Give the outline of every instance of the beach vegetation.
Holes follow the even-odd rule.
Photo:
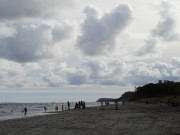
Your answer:
[[[159,79],[158,83],[152,83],[146,84],[142,86],[135,87],[135,89],[134,91],[130,91],[126,92],[122,95],[120,99],[123,101],[132,101],[148,103],[163,102],[168,102],[168,100],[171,100],[176,99],[180,101],[180,82],[177,82],[165,80],[164,81],[160,80]]]

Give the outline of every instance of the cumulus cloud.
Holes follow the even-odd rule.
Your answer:
[[[158,23],[156,27],[151,30],[150,35],[151,38],[149,40],[145,40],[145,43],[137,49],[136,54],[138,56],[144,56],[148,54],[157,53],[159,49],[157,49],[158,47],[158,41],[159,39],[163,41],[170,42],[175,41],[179,41],[180,37],[178,32],[176,30],[176,23],[175,19],[170,11],[171,7],[172,6],[168,3],[163,1],[160,6],[160,9],[159,14],[161,18],[161,19]]]
[[[137,57],[132,58],[130,53],[127,55],[128,51],[134,51],[135,47],[129,46],[135,43],[135,41],[140,42],[142,37],[146,37],[143,32],[140,34],[141,38],[134,36],[132,41],[126,34],[123,39],[122,35],[124,30],[132,20],[132,12],[129,6],[122,4],[115,8],[111,11],[100,16],[98,9],[90,6],[84,9],[86,17],[84,21],[81,25],[81,34],[77,36],[76,45],[79,50],[72,48],[74,44],[74,39],[63,40],[70,37],[72,32],[72,26],[67,23],[59,23],[54,17],[52,21],[51,16],[62,11],[64,4],[68,4],[64,7],[67,7],[70,2],[66,0],[38,0],[40,1],[30,0],[25,1],[21,0],[15,0],[10,2],[9,0],[4,1],[0,0],[0,55],[0,87],[55,87],[84,85],[93,87],[96,86],[119,86],[124,86],[135,85],[133,86],[143,85],[147,83],[157,82],[159,80],[180,80],[180,57],[174,57],[171,64],[163,62],[155,62],[151,59],[145,62],[137,62]],[[165,42],[169,42],[178,40],[178,34],[176,30],[176,21],[170,12],[169,4],[166,4],[167,8],[162,8],[160,15],[160,20],[154,28],[150,31],[149,38],[146,38],[136,53],[137,56],[143,56],[156,53],[159,49],[159,43]],[[107,53],[115,47],[115,42],[125,45],[124,46],[120,46],[126,53],[120,55],[115,52],[112,57],[103,56],[99,56],[98,59],[91,57],[85,57],[77,52],[80,50],[86,55],[93,56]],[[43,61],[40,60],[48,58],[59,52],[63,52],[61,56]],[[79,17],[82,16],[75,13],[74,17],[72,20],[79,25]],[[132,26],[133,31],[133,32],[138,32]],[[63,15],[58,20],[61,19],[65,20]],[[12,4],[11,8],[7,9],[11,3]],[[39,23],[39,18],[44,23]],[[167,60],[166,56],[162,60]],[[78,17],[77,21],[73,19]],[[22,9],[18,7],[22,5]],[[118,38],[120,33],[121,38]],[[69,15],[71,11],[67,13]],[[80,9],[78,9],[78,14]],[[132,31],[127,31],[131,33]]]
[[[47,72],[49,73],[45,73],[42,75],[42,79],[46,84],[46,86],[51,87],[57,87],[61,86],[61,85],[66,83],[66,81],[61,78],[63,77],[57,76],[59,75],[54,73],[56,72],[52,71]]]
[[[77,85],[86,84],[88,80],[88,77],[86,73],[81,71],[76,71],[78,72],[71,72],[67,73],[67,81],[68,81],[70,85]]]
[[[149,40],[145,40],[144,46],[143,44],[140,48],[138,48],[137,52],[136,50],[136,55],[139,56],[143,56],[153,52],[157,52],[157,48],[156,47],[157,41],[154,39],[150,38]]]
[[[129,23],[132,18],[132,13],[129,6],[128,5],[124,5],[122,4],[117,7],[110,12],[105,14],[100,18],[98,16],[98,11],[94,7],[90,7],[90,6],[85,9],[84,12],[86,14],[86,18],[83,24],[81,25],[82,35],[79,36],[77,40],[77,44],[76,44],[81,51],[85,54],[90,56],[97,55],[104,53],[107,49],[111,49],[114,47],[115,43],[114,44],[115,39],[120,32],[126,27],[127,27]]]
[[[10,25],[9,25],[5,23],[0,23],[0,32],[1,30],[0,35],[0,40],[5,39],[3,38],[13,37],[17,32],[15,28]]]
[[[88,60],[88,62],[87,60],[85,64],[88,69],[87,71],[91,72],[90,73],[90,79],[98,79],[100,75],[100,71],[102,71],[100,65],[101,61],[100,63],[98,60],[93,61],[95,60]]]
[[[132,61],[130,63],[116,59],[108,59],[100,60],[88,58],[87,60],[86,58],[82,64],[79,60],[77,65],[72,67],[70,63],[66,63],[66,64],[62,62],[58,63],[53,62],[51,63],[46,63],[45,65],[41,65],[42,67],[38,74],[42,74],[43,73],[42,77],[47,86],[52,87],[62,86],[66,84],[69,85],[89,85],[120,86],[127,86],[130,84],[136,86],[143,85],[149,83],[155,83],[159,81],[157,80],[175,80],[173,81],[179,80],[179,75],[180,68],[176,65],[158,61],[153,63],[141,62]],[[173,58],[171,62],[176,61],[173,63],[179,64],[179,58]]]
[[[173,70],[172,71],[172,75],[177,78],[178,82],[179,81],[180,75],[180,57],[173,57],[172,60],[172,64]]]
[[[54,27],[52,31],[53,40],[58,42],[59,41],[63,40],[64,39],[65,39],[70,36],[70,32],[71,33],[73,29],[72,30],[72,26],[69,26],[71,25],[64,23],[66,24],[57,23],[53,25],[55,26]]]
[[[178,57],[173,57],[172,60],[172,65],[176,67],[180,68],[180,58]]]
[[[129,82],[135,85],[136,87],[136,85],[140,85],[144,84],[148,82],[152,82],[158,78],[162,77],[161,76],[160,72],[158,70],[154,69],[151,68],[151,65],[146,64],[148,63],[141,62],[137,62],[139,63],[135,63],[134,62],[133,67],[131,67],[128,74],[127,75],[126,80],[129,80]]]
[[[4,35],[2,39],[0,39],[0,57],[18,62],[25,62],[38,61],[36,60],[52,57],[52,53],[51,51],[53,47],[53,46],[57,41],[61,41],[63,39],[67,37],[70,32],[71,27],[70,26],[61,24],[60,27],[55,25],[54,28],[52,25],[44,24],[25,24],[23,25],[13,25],[6,28],[8,33],[8,29],[10,34],[9,34]]]
[[[107,60],[99,60],[87,59],[84,63],[85,66],[84,69],[86,72],[86,82],[82,82],[86,84],[102,85],[111,86],[111,85],[122,86],[127,86],[130,84],[136,86],[143,85],[147,83],[155,83],[159,81],[157,80],[178,80],[178,78],[172,74],[174,73],[179,73],[179,69],[178,71],[173,65],[161,62],[158,61],[153,63],[139,62],[133,61],[130,63],[123,61],[118,60],[118,59],[111,60],[105,59]]]
[[[120,61],[116,59],[105,59],[102,61],[103,60],[91,59],[86,59],[85,63],[84,61],[85,69],[85,70],[88,74],[89,78],[89,82],[93,84],[110,85],[121,85],[125,82],[122,81],[123,76],[123,72],[124,73],[126,72],[124,66],[125,68],[125,66],[124,62]]]
[[[152,64],[152,69],[157,70],[160,72],[161,76],[161,78],[171,78],[172,76],[172,70],[173,70],[171,65],[166,63],[160,62],[156,62]]]
[[[37,0],[25,0],[27,1],[21,0],[12,0],[14,1],[8,0],[0,0],[0,19],[4,19],[8,20],[11,19],[26,18],[43,17],[49,17],[54,16],[57,12],[57,14],[61,12],[61,9],[63,9],[66,7],[71,7],[72,3],[72,1],[70,0]]]
[[[152,30],[151,33],[153,37],[157,37],[161,38],[166,41],[175,41],[179,40],[179,35],[180,34],[176,33],[176,23],[174,19],[170,17],[168,17],[163,20],[164,21],[159,22],[155,29]]]
[[[21,65],[17,63],[13,62],[8,62],[10,61],[0,59],[0,65],[1,63],[0,70],[0,88],[3,87],[18,87],[23,85],[21,85],[22,79],[24,76],[23,69]]]
[[[176,30],[177,26],[176,25],[176,19],[175,17],[171,11],[172,6],[171,4],[164,1],[163,0],[160,6],[160,10],[159,13],[162,20],[157,24],[156,28],[151,31],[151,35],[154,37],[158,37],[165,41],[169,42],[171,41],[175,41],[179,40],[179,34]]]
[[[180,75],[180,69],[174,69],[172,73],[175,79],[176,76],[177,79],[175,80],[179,81]]]
[[[136,86],[143,85],[147,83],[155,83],[159,80],[178,80],[180,76],[180,69],[178,66],[179,62],[179,58],[172,58],[172,64],[169,64],[161,62],[148,63],[144,62],[137,62],[133,61],[129,63],[129,62],[122,61],[117,59],[107,59],[101,60],[87,58],[83,62],[77,61],[78,64],[72,66],[70,62],[66,62],[53,60],[37,63],[27,63],[21,64],[14,62],[10,62],[6,60],[0,60],[1,67],[0,68],[0,87],[60,87],[70,85],[84,85],[119,86],[126,86],[131,85]]]
[[[165,63],[157,61],[158,62],[150,63],[142,62],[138,62],[133,64],[133,67],[130,68],[128,73],[127,73],[125,78],[124,79],[129,81],[129,83],[134,85],[135,86],[143,85],[149,83],[157,83],[159,79],[160,80],[176,80],[180,79],[173,75],[173,72],[178,71],[176,70],[174,71],[173,65]]]

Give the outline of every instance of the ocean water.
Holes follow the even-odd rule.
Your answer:
[[[62,104],[64,105],[64,110],[67,110],[67,103],[54,103],[54,102],[52,103],[1,103],[0,106],[0,120],[5,120],[17,118],[22,118],[35,116],[40,115],[50,114],[52,113],[45,113],[44,109],[44,105],[47,109],[47,111],[45,112],[55,112],[55,106],[58,106],[60,112],[61,110],[62,112]],[[86,107],[96,106],[100,106],[100,103],[94,102],[87,102],[86,105]],[[70,102],[70,108],[74,110],[75,102]],[[27,110],[27,114],[25,116],[23,111],[26,106]]]

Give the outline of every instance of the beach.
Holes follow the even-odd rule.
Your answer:
[[[46,115],[30,117],[15,119],[10,120],[0,121],[0,135],[180,135],[180,107],[171,107],[165,106],[161,107],[157,104],[147,104],[133,103],[129,103],[124,105],[120,104],[118,106],[118,110],[115,110],[115,106],[111,105],[102,111],[100,107],[91,107],[84,109],[68,110],[56,113],[50,115]]]

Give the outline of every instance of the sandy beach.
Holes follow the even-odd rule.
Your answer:
[[[0,121],[0,135],[180,135],[180,107],[169,107],[167,106],[161,107],[157,105],[129,103],[124,105],[120,104],[118,107],[118,110],[114,110],[113,106],[109,107],[104,110],[100,110],[100,107],[93,107],[85,109],[79,109],[67,111],[59,112],[56,114],[39,116],[22,118],[23,119],[17,119],[2,121]]]

